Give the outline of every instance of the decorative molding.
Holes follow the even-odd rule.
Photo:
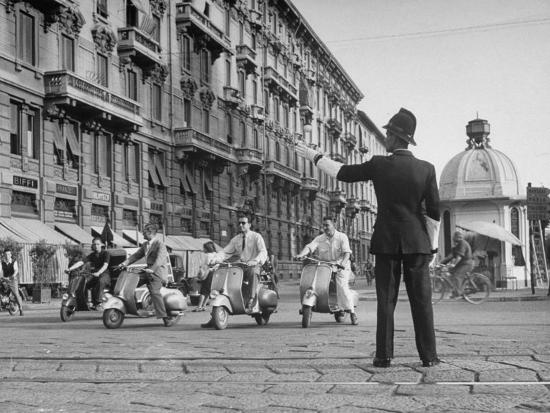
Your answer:
[[[101,23],[97,23],[92,29],[92,34],[96,48],[99,52],[107,54],[111,54],[115,47],[117,42],[117,38],[116,34],[111,27],[105,24]]]
[[[161,18],[165,15],[164,14],[168,7],[168,1],[166,0],[149,0],[151,11],[155,14],[159,15]]]
[[[155,64],[143,69],[143,83],[147,78],[156,83],[163,83],[167,77],[169,72],[166,65],[162,64],[155,63]]]
[[[78,36],[82,28],[85,23],[85,19],[82,13],[77,8],[63,7],[58,7],[56,12],[46,13],[44,18],[45,22],[44,32],[54,23],[59,23],[60,29],[67,33],[74,36]]]
[[[200,99],[203,105],[206,109],[210,110],[215,99],[216,98],[214,93],[208,87],[204,86],[199,89],[199,93]]]
[[[194,78],[190,77],[185,77],[187,78],[182,78],[180,82],[180,87],[185,97],[191,99],[193,98],[198,88],[198,85]]]

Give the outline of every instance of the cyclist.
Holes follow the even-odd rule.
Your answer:
[[[453,235],[453,239],[454,245],[451,253],[442,260],[441,264],[450,263],[452,267],[450,269],[451,279],[454,283],[456,292],[453,292],[451,298],[462,297],[463,295],[462,287],[466,274],[472,270],[474,266],[474,262],[470,245],[464,238],[463,232],[455,231]]]

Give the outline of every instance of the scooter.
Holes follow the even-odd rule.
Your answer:
[[[63,322],[69,321],[73,316],[76,311],[91,311],[92,309],[88,303],[87,290],[86,286],[87,282],[92,276],[90,272],[74,270],[69,273],[69,282],[68,291],[63,294],[61,304],[60,313],[60,317]]]
[[[0,277],[0,311],[7,310],[10,315],[14,315],[19,309],[19,306],[15,297],[8,284],[8,280],[4,277]],[[24,297],[20,295],[23,298]]]
[[[142,267],[128,267],[120,273],[112,294],[105,294],[103,308],[103,323],[106,328],[111,329],[119,328],[122,324],[126,315],[130,314],[143,318],[154,316],[154,309],[148,288],[144,287],[137,288],[140,283],[140,275],[144,272]],[[182,315],[187,307],[187,298],[179,289],[173,288],[170,284],[166,287],[161,287],[160,292],[163,298],[168,316],[177,316]]]
[[[212,310],[211,315],[216,329],[221,330],[227,328],[229,315],[236,315],[247,314],[254,318],[258,325],[264,325],[268,323],[271,315],[276,311],[278,303],[278,295],[275,289],[275,285],[272,279],[264,278],[259,280],[257,291],[257,300],[251,312],[247,313],[245,309],[245,301],[242,294],[243,276],[247,265],[243,263],[224,263],[218,265],[213,275],[210,295]]]
[[[301,308],[299,312],[302,316],[302,327],[306,328],[310,326],[312,316],[312,312],[327,313],[334,315],[336,322],[340,323],[343,322],[349,310],[345,310],[338,305],[336,276],[338,269],[343,269],[343,267],[330,262],[318,260],[313,258],[307,258],[304,262],[304,266],[302,270],[300,282],[300,288]],[[351,290],[354,308],[358,305],[358,295],[356,291]]]

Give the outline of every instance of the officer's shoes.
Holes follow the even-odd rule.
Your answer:
[[[350,315],[351,323],[352,325],[356,325],[360,324],[358,322],[358,318],[356,313],[351,313]]]

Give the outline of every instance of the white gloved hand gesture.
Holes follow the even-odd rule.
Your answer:
[[[296,152],[298,155],[303,157],[308,160],[313,161],[315,157],[315,156],[319,154],[319,152],[313,149],[308,147],[307,145],[302,142],[297,142],[295,148],[296,148]]]

